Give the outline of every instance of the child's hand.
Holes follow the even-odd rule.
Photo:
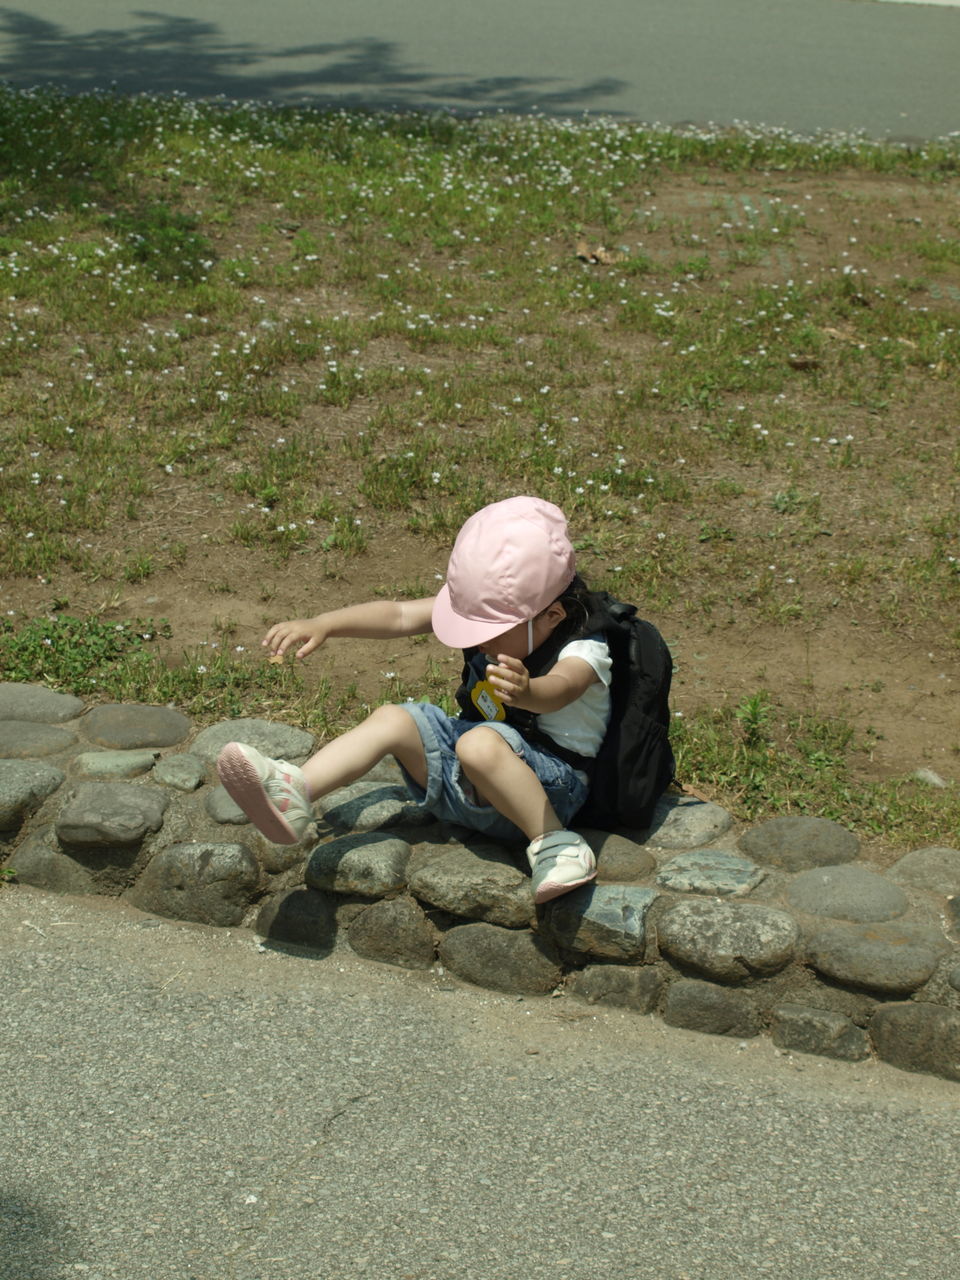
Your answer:
[[[497,665],[489,665],[486,670],[486,676],[495,689],[502,702],[512,706],[529,691],[530,677],[526,668],[520,660],[503,654],[497,654]]]
[[[309,620],[292,620],[275,624],[267,633],[262,643],[275,656],[283,657],[292,646],[299,645],[295,657],[303,659],[323,643],[326,638],[326,630],[320,625],[319,618]]]

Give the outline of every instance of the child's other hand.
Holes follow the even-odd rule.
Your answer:
[[[489,665],[486,670],[487,677],[504,703],[512,706],[528,692],[530,681],[530,676],[522,661],[504,654],[497,654],[497,665]]]
[[[275,624],[267,633],[262,643],[275,656],[283,657],[294,645],[298,646],[295,656],[302,659],[306,657],[322,644],[326,638],[326,634],[318,619],[292,620]]]

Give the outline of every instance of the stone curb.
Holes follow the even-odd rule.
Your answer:
[[[522,854],[434,821],[408,799],[396,767],[388,762],[318,806],[317,838],[289,848],[268,844],[218,786],[212,764],[222,743],[236,736],[285,758],[302,759],[313,749],[310,735],[286,725],[251,719],[198,728],[174,708],[92,705],[36,685],[0,684],[0,862],[21,881],[48,891],[115,895],[150,913],[214,926],[255,928],[266,944],[304,947],[321,956],[341,945],[380,963],[449,972],[463,981],[519,994],[558,994],[660,1016],[673,1026],[742,1038],[767,1032],[780,1048],[854,1062],[873,1055],[898,1067],[960,1081],[960,850],[946,846],[909,851],[884,873],[860,860],[856,835],[825,819],[790,816],[739,830],[721,807],[676,794],[663,798],[649,832],[582,831],[598,855],[598,881],[536,909]]]

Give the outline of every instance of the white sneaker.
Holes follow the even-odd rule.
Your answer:
[[[278,844],[295,844],[301,840],[314,819],[302,771],[296,766],[282,760],[273,760],[246,744],[231,742],[224,747],[217,760],[217,771],[225,790],[266,838]]]
[[[576,833],[564,830],[547,833],[536,838],[526,849],[531,868],[535,903],[544,903],[594,879],[596,875],[596,861],[592,850],[585,840]]]

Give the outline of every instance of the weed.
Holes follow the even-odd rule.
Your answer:
[[[78,618],[63,613],[52,617],[31,619],[17,628],[6,620],[0,621],[0,672],[6,681],[43,683],[80,694],[108,690],[120,677],[117,673],[125,661],[144,654],[148,645],[170,634],[169,624],[165,620],[137,619],[132,622],[109,622],[94,618]]]

